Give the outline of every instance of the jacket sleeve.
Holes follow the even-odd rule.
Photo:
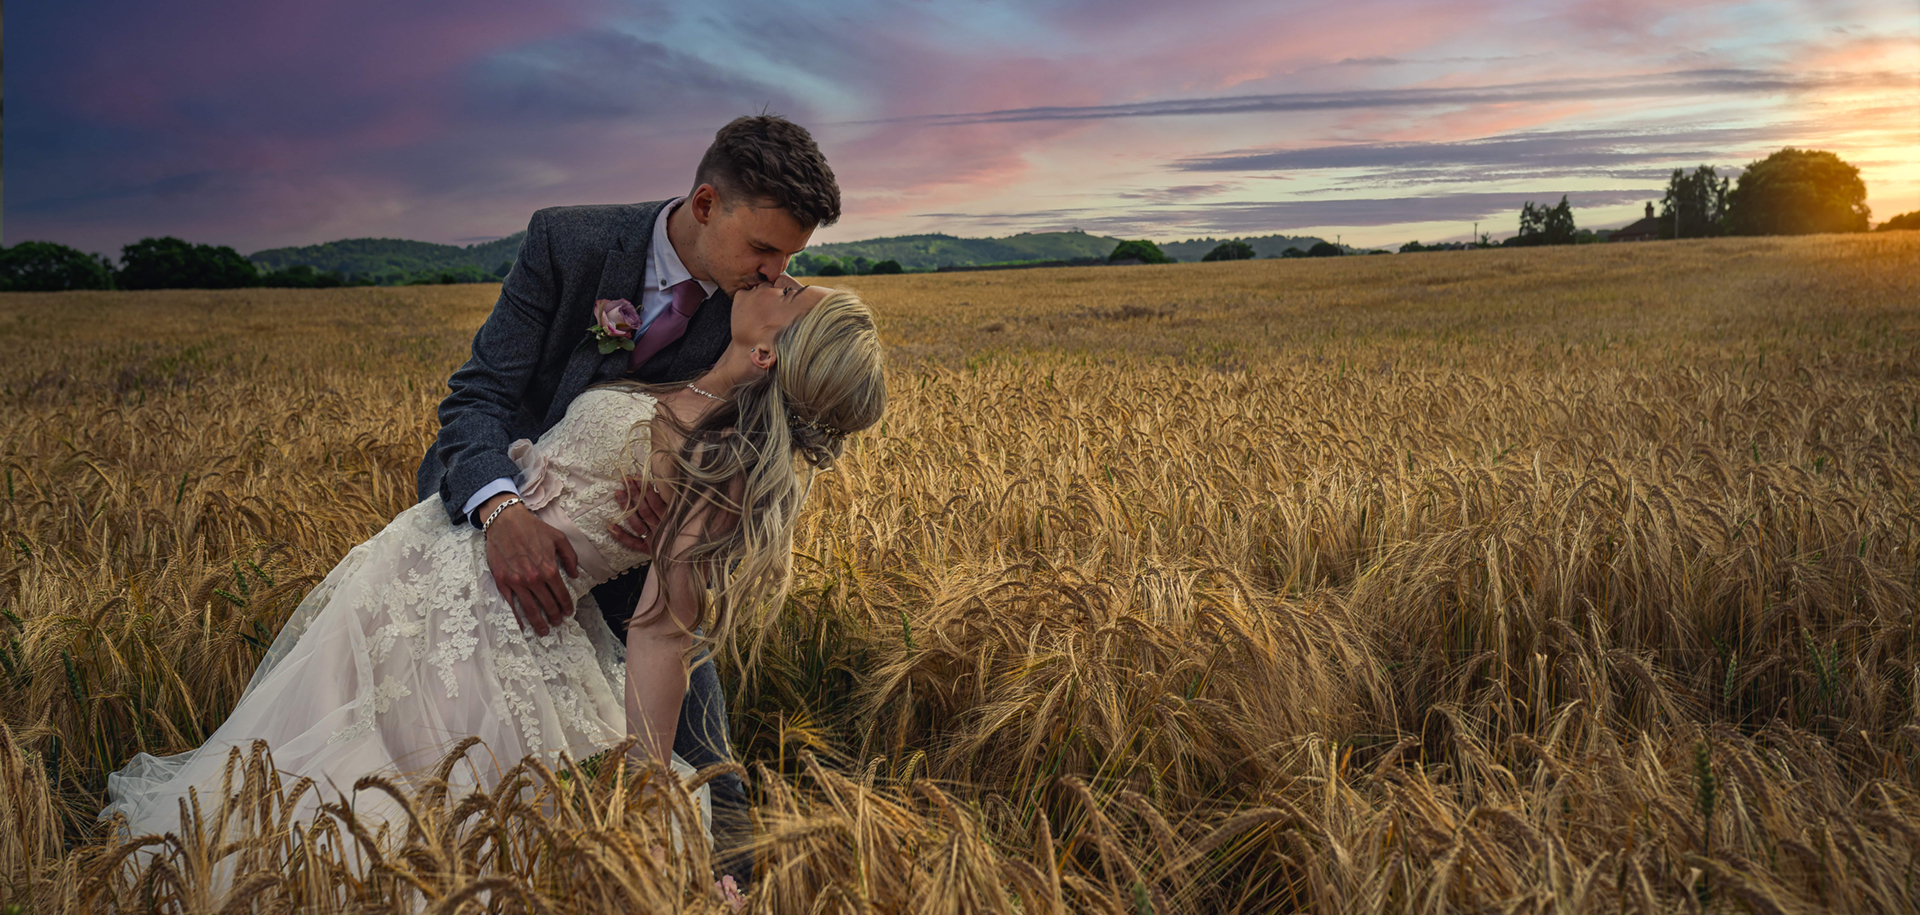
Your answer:
[[[439,488],[451,522],[465,523],[462,507],[481,487],[500,478],[514,478],[519,468],[508,455],[512,420],[537,368],[558,307],[545,210],[535,213],[494,308],[474,338],[470,358],[449,380],[450,393],[437,408],[442,429],[434,446],[445,471]]]

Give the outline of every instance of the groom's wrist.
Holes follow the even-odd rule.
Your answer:
[[[518,498],[517,494],[509,491],[499,493],[481,502],[469,516],[470,520],[478,527],[483,527],[484,520],[492,515],[501,505],[509,500]]]
[[[474,527],[480,527],[486,511],[492,508],[488,503],[504,495],[511,497],[519,494],[512,478],[503,477],[490,482],[482,487],[471,496],[464,507],[467,518]]]

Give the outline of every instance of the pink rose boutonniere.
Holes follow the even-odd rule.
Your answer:
[[[640,324],[640,316],[636,308],[626,299],[605,300],[601,299],[595,301],[594,313],[597,322],[589,331],[597,344],[599,352],[604,355],[618,349],[633,350],[635,345],[634,337]]]

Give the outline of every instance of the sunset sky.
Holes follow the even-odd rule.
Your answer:
[[[1920,5],[1913,0],[1721,0],[1232,2],[844,0],[807,4],[719,0],[680,4],[586,0],[331,0],[66,0],[17,6],[6,34],[5,242],[44,239],[111,254],[142,236],[171,235],[252,250],[368,235],[467,244],[519,231],[541,206],[655,199],[684,192],[712,131],[733,116],[772,108],[813,130],[845,191],[845,218],[815,234],[816,243],[922,232],[979,235],[1064,229],[1164,240],[1276,233],[1317,234],[1367,246],[1468,237],[1475,219],[1498,238],[1513,233],[1521,202],[1571,200],[1581,227],[1616,227],[1638,217],[1674,167],[1738,167],[1786,145],[1832,150],[1862,169],[1875,223],[1920,207]]]

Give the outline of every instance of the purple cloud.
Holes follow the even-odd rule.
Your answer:
[[[682,192],[712,131],[731,117],[771,107],[814,129],[843,183],[849,215],[819,240],[977,227],[1134,226],[1129,231],[1260,232],[1307,225],[1380,225],[1378,218],[1459,219],[1518,207],[1510,188],[1641,185],[1645,197],[1674,163],[1744,163],[1756,149],[1825,137],[1873,169],[1872,193],[1920,194],[1898,160],[1911,145],[1915,53],[1909,0],[1865,0],[1819,12],[1819,35],[1800,27],[1800,0],[1550,0],[1525,6],[1481,0],[1355,0],[1339,5],[1218,0],[1194,7],[1135,0],[886,5],[846,0],[800,7],[757,0],[672,5],[652,0],[442,0],[293,3],[282,0],[71,0],[15,10],[8,242],[41,237],[110,253],[141,236],[167,234],[250,249],[371,234],[443,241],[510,234],[539,206],[658,198]],[[1861,124],[1887,124],[1870,141],[1858,139]],[[1662,133],[1648,124],[1699,125]]]

